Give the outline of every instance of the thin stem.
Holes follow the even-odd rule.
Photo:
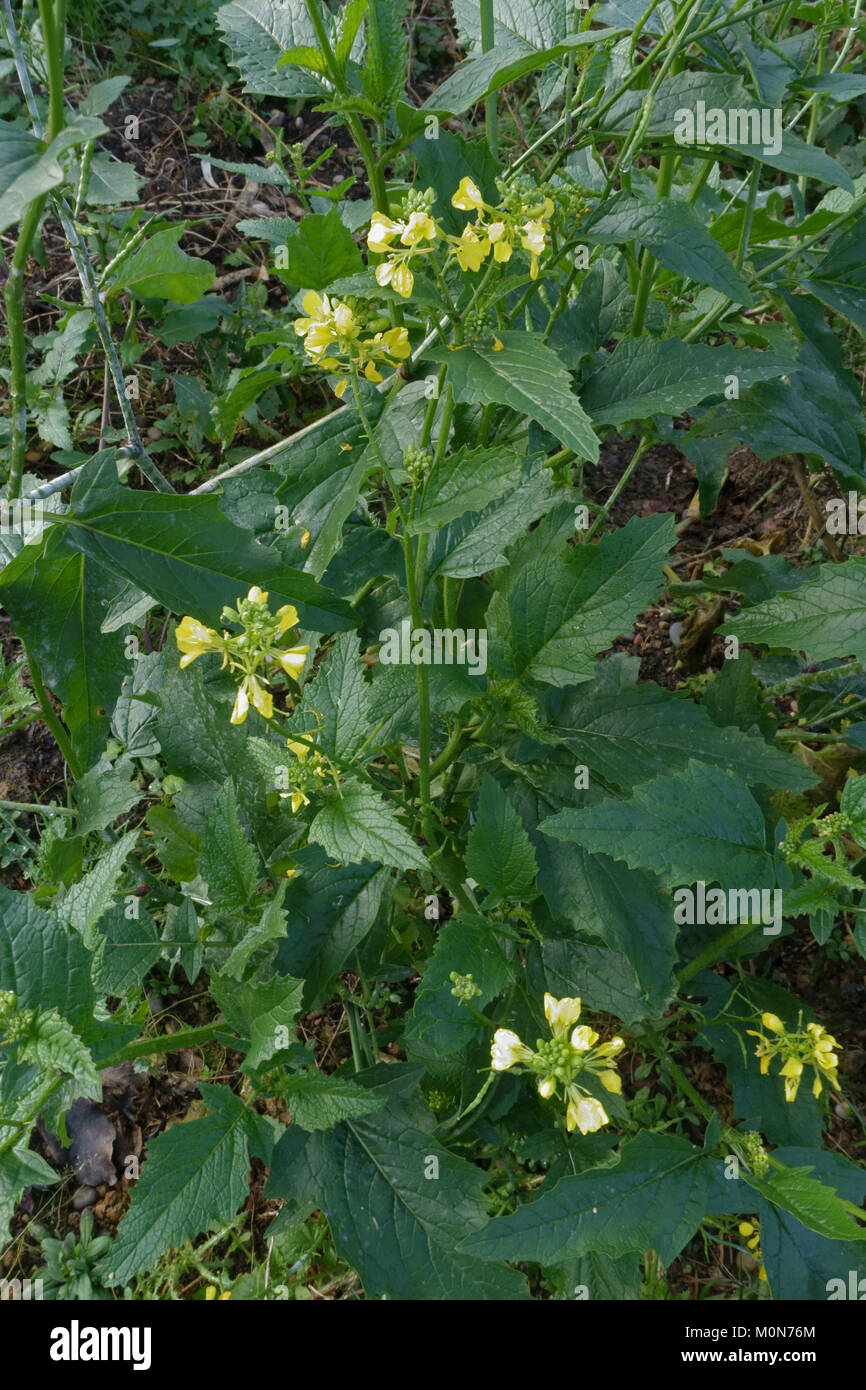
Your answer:
[[[647,246],[643,253],[638,287],[634,306],[631,329],[632,335],[636,337],[642,332],[649,298],[655,277],[656,259]],[[669,195],[673,176],[675,155],[669,151],[661,157],[656,185],[656,198],[661,199]]]
[[[626,486],[639,462],[650,446],[650,439],[646,436],[642,436],[629,463],[608,498],[599,514],[586,533],[583,539],[584,544],[588,543],[593,537],[607,518],[612,507]]]
[[[62,754],[76,781],[83,772],[78,758],[73,751],[70,737],[55,713],[43,683],[39,666],[24,647],[34,692],[41,707],[46,725],[49,727]]]
[[[7,810],[25,811],[31,813],[39,813],[45,815],[59,815],[74,818],[78,813],[72,809],[51,804],[31,803],[7,800],[0,800],[0,808]]]

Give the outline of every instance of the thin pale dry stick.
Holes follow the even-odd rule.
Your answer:
[[[792,470],[799,489],[817,534],[816,539],[821,539],[832,559],[837,562],[842,562],[845,558],[836,542],[826,533],[826,519],[822,518],[818,504],[809,484],[803,465],[802,458],[798,455],[792,455]]]

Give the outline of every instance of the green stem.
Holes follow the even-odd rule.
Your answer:
[[[485,129],[488,146],[493,157],[498,160],[499,152],[497,101],[496,95],[492,94],[485,99]],[[486,53],[494,47],[494,23],[493,0],[480,0],[481,52]]]
[[[681,987],[702,970],[722,960],[729,949],[755,930],[756,924],[751,922],[738,922],[720,937],[711,943],[696,957],[676,973]]]
[[[70,737],[55,713],[43,683],[39,667],[25,647],[28,668],[35,693],[43,713],[45,723],[49,728],[73,776],[76,780],[84,773],[79,760],[73,751]]]
[[[231,1031],[225,1022],[207,1024],[197,1028],[184,1029],[172,1034],[163,1034],[133,1041],[117,1051],[106,1065],[116,1065],[121,1062],[151,1055],[172,1053],[187,1048],[197,1048],[223,1034]]]
[[[612,491],[603,507],[583,538],[584,545],[590,541],[607,518],[611,509],[624,489],[642,457],[650,446],[650,442],[647,436],[642,436],[629,463]]]
[[[72,809],[50,804],[31,803],[7,800],[0,800],[0,809],[11,810],[33,813],[40,813],[44,815],[59,815],[74,818],[78,813]]]
[[[644,248],[642,258],[639,282],[634,306],[631,329],[632,335],[636,337],[642,332],[649,298],[655,276],[656,258],[648,248]],[[669,151],[661,157],[656,185],[656,198],[661,199],[669,195],[673,176],[675,155]]]
[[[47,197],[43,195],[30,203],[21,224],[4,291],[10,366],[9,392],[12,429],[6,498],[11,502],[20,496],[26,446],[27,422],[26,391],[26,344],[23,309],[23,284],[26,265]]]

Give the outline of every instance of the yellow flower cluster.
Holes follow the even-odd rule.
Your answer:
[[[353,367],[363,372],[366,379],[378,383],[384,379],[376,364],[382,362],[395,366],[410,355],[411,349],[405,326],[374,333],[372,337],[362,337],[363,328],[352,306],[311,290],[306,293],[302,301],[306,316],[294,320],[294,331],[303,338],[306,354],[314,364],[327,370],[338,371]],[[344,376],[335,384],[335,394],[341,399],[348,384],[349,376]]]
[[[494,261],[502,263],[509,261],[517,244],[530,253],[530,277],[535,280],[538,275],[539,258],[547,246],[548,223],[554,211],[554,202],[547,195],[535,204],[518,203],[513,209],[504,203],[495,208],[485,202],[477,185],[469,176],[462,178],[451,200],[453,206],[459,210],[477,212],[475,223],[467,223],[460,238],[454,238],[454,254],[462,270],[477,271],[492,251]]]
[[[404,221],[396,221],[380,212],[373,213],[367,239],[368,248],[373,252],[388,253],[387,259],[377,265],[375,273],[377,283],[383,287],[390,286],[405,299],[413,293],[414,275],[410,264],[413,257],[429,254],[440,235],[440,230],[428,211],[421,208],[410,212]]]
[[[805,1067],[810,1066],[814,1072],[812,1095],[817,1098],[822,1094],[824,1079],[832,1089],[839,1089],[838,1070],[839,1043],[818,1023],[809,1023],[805,1030],[789,1032],[778,1016],[770,1012],[764,1012],[760,1019],[762,1027],[775,1036],[769,1039],[764,1033],[754,1030],[746,1030],[759,1039],[756,1051],[762,1076],[768,1074],[772,1057],[779,1056],[782,1060],[780,1073],[784,1078],[785,1100],[792,1103],[796,1098]]]
[[[744,1221],[739,1224],[739,1234],[746,1239],[747,1246],[757,1261],[761,1262],[760,1237],[760,1229],[757,1217],[754,1222]],[[767,1275],[764,1265],[760,1262],[758,1276],[761,1281],[767,1281]]]
[[[175,630],[176,643],[181,652],[180,667],[185,668],[206,652],[222,653],[222,669],[227,665],[232,672],[241,671],[242,675],[231,716],[231,724],[243,724],[251,704],[266,720],[273,716],[273,697],[257,677],[266,665],[273,664],[297,683],[310,646],[277,647],[276,643],[287,630],[298,625],[298,614],[293,605],[284,605],[272,615],[268,607],[268,593],[253,585],[245,599],[239,601],[237,611],[226,607],[221,617],[244,628],[240,635],[224,630],[221,634],[189,616],[184,616]]]
[[[494,1071],[504,1071],[517,1064],[525,1065],[539,1076],[537,1090],[543,1100],[555,1097],[558,1083],[563,1086],[566,1103],[566,1126],[569,1133],[577,1129],[583,1134],[595,1132],[610,1121],[602,1104],[577,1082],[576,1078],[585,1071],[596,1075],[605,1089],[614,1094],[622,1093],[621,1079],[611,1063],[625,1045],[620,1036],[598,1046],[599,1034],[586,1025],[576,1026],[581,1012],[581,1000],[577,998],[556,999],[548,993],[544,997],[544,1012],[553,1036],[549,1040],[539,1039],[535,1051],[524,1044],[516,1033],[507,1029],[497,1029],[491,1048],[491,1066]]]
[[[292,739],[287,739],[287,746],[300,764],[301,776],[295,779],[295,784],[280,792],[281,798],[290,798],[291,810],[294,815],[304,806],[309,804],[310,798],[305,794],[304,786],[309,786],[311,777],[322,779],[326,776],[326,761],[318,751],[311,749],[311,745]],[[312,762],[305,766],[312,751]]]

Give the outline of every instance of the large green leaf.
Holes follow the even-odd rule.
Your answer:
[[[826,1238],[837,1240],[866,1240],[866,1226],[860,1224],[866,1216],[860,1206],[849,1202],[832,1188],[811,1175],[815,1166],[807,1163],[805,1167],[773,1169],[765,1179],[759,1179],[753,1174],[743,1174],[745,1181],[769,1203],[793,1216],[810,1230]]]
[[[466,853],[466,865],[470,874],[491,897],[493,902],[505,899],[523,901],[533,896],[537,867],[533,848],[517,813],[511,805],[505,792],[493,777],[486,775],[483,780],[474,823],[468,837]]]
[[[262,96],[292,97],[321,95],[323,89],[310,74],[298,67],[277,67],[278,60],[286,49],[316,44],[316,36],[304,0],[234,0],[217,10],[217,21],[225,36],[224,41],[229,48],[232,64],[239,70],[247,92]]]
[[[717,347],[685,343],[676,338],[660,339],[644,337],[622,339],[612,354],[606,355],[581,388],[581,401],[593,420],[614,426],[654,414],[677,416],[710,396],[722,394],[728,376],[737,377],[740,391],[765,378],[781,376],[792,368],[789,360],[768,352],[744,351],[725,345]]]
[[[159,957],[162,949],[156,924],[146,911],[136,902],[137,915],[128,917],[126,907],[117,907],[109,910],[103,917],[100,927],[104,942],[95,962],[95,981],[100,992],[120,997],[128,990],[137,985]]]
[[[245,1060],[247,1068],[259,1067],[277,1053],[287,1048],[287,1039],[301,1005],[303,982],[289,976],[275,975],[261,984],[241,983],[224,975],[214,975],[211,982],[214,998],[232,1027],[251,1041]]]
[[[408,61],[408,35],[405,22],[408,10],[408,0],[368,0],[365,19],[366,53],[361,75],[362,88],[367,98],[385,114],[404,91]]]
[[[494,42],[496,47],[505,47],[520,51],[551,47],[564,39],[568,25],[567,10],[556,0],[493,0]],[[453,0],[453,8],[458,27],[461,46],[468,48],[478,46],[481,42],[480,0]]]
[[[359,1085],[348,1077],[328,1075],[313,1069],[290,1074],[280,1084],[280,1094],[284,1098],[291,1113],[292,1122],[308,1132],[331,1128],[342,1121],[359,1117],[380,1110],[385,1102],[385,1097]]]
[[[73,146],[87,142],[107,133],[107,127],[96,117],[79,115],[65,127],[48,146],[21,131],[13,131],[4,121],[0,127],[0,163],[5,168],[0,180],[0,233],[21,220],[30,203],[60,185],[66,177],[64,156]]]
[[[267,1159],[267,1124],[246,1107],[227,1087],[199,1084],[210,1115],[174,1126],[148,1143],[148,1157],[132,1196],[131,1204],[105,1262],[110,1282],[119,1289],[154,1264],[163,1253],[208,1229],[213,1221],[229,1222],[248,1194],[249,1148],[258,1156]]]
[[[558,706],[554,726],[579,763],[587,767],[593,780],[625,789],[663,773],[683,768],[691,757],[738,774],[747,784],[801,791],[815,784],[815,776],[791,754],[769,743],[756,734],[736,728],[718,728],[704,707],[649,682],[616,690],[584,688],[566,693]]]
[[[488,51],[461,63],[425,101],[422,109],[445,115],[460,115],[489,95],[588,44],[593,44],[611,37],[611,31],[598,30],[570,35],[557,44],[527,52],[512,42],[502,48],[498,44]]]
[[[807,289],[831,309],[843,315],[866,333],[866,254],[864,254],[862,226],[858,222],[840,235],[833,243],[814,273],[801,281],[802,288]]]
[[[793,591],[781,592],[766,601],[740,613],[726,624],[726,630],[743,641],[807,653],[812,660],[821,661],[850,655],[866,661],[866,625],[864,621],[864,583],[866,579],[866,558],[855,557],[843,563],[816,566],[813,577]]]
[[[599,454],[599,443],[590,421],[571,387],[569,375],[559,358],[537,335],[512,330],[499,333],[502,350],[478,345],[453,348],[432,346],[425,355],[449,366],[449,378],[456,400],[507,406],[534,419],[580,458],[595,462]]]
[[[44,546],[25,546],[0,574],[0,594],[22,640],[39,665],[44,681],[62,702],[64,719],[83,769],[92,766],[102,753],[109,730],[109,715],[121,690],[121,683],[128,670],[122,632],[102,633],[101,621],[119,585],[108,567],[72,548],[59,530],[53,530],[45,537]]]
[[[678,274],[715,289],[737,303],[748,307],[753,301],[746,281],[708,230],[700,216],[691,204],[666,198],[658,199],[626,197],[604,202],[599,211],[582,224],[581,234],[586,233],[587,242],[619,245],[633,241],[649,249],[661,264]]]
[[[609,798],[586,808],[561,811],[540,825],[544,833],[579,844],[587,851],[610,854],[627,862],[631,868],[652,869],[669,885],[717,881],[724,886],[746,885],[758,889],[771,888],[775,884],[774,861],[767,851],[764,815],[743,781],[733,774],[692,759],[684,770],[673,777],[660,777],[638,786],[628,802]]]
[[[311,1135],[301,1149],[290,1132],[276,1146],[268,1192],[275,1196],[294,1196],[299,1185],[315,1193],[315,1200],[326,1214],[338,1252],[359,1274],[368,1300],[384,1297],[401,1300],[489,1300],[518,1299],[526,1296],[523,1277],[502,1267],[491,1266],[457,1248],[467,1231],[477,1231],[486,1224],[485,1174],[478,1167],[444,1149],[435,1139],[412,1126],[402,1109],[393,1104],[367,1119],[354,1118],[332,1130]]]
[[[123,872],[125,862],[132,850],[138,837],[138,830],[132,830],[110,845],[100,859],[81,879],[70,886],[57,908],[58,915],[80,934],[89,949],[94,949],[98,940],[95,928],[112,904],[116,895],[118,882]]]
[[[859,1282],[866,1277],[866,1252],[861,1241],[829,1239],[815,1233],[779,1207],[761,1200],[759,1206],[762,1258],[774,1298],[794,1300],[861,1299],[864,1286]],[[783,1147],[775,1150],[773,1158],[790,1167],[812,1166],[814,1174],[851,1202],[861,1205],[866,1194],[866,1172],[837,1153],[815,1148]]]
[[[484,1259],[528,1260],[548,1264],[593,1251],[618,1256],[632,1250],[654,1249],[664,1264],[669,1264],[685,1246],[703,1219],[710,1166],[714,1161],[685,1140],[671,1136],[645,1132],[622,1145],[618,1164],[611,1168],[597,1168],[563,1178],[548,1191],[546,1183],[537,1199],[466,1237],[461,1248]]]
[[[80,1032],[92,1021],[94,993],[91,981],[91,958],[78,935],[65,927],[53,916],[39,910],[28,894],[14,893],[0,884],[0,989],[15,993],[18,1006],[23,1009],[56,1008]]]
[[[207,883],[211,900],[219,911],[230,913],[247,907],[257,887],[259,875],[257,858],[242,829],[238,815],[237,798],[231,780],[227,780],[214,801],[208,817],[203,844],[199,859],[199,869]]]
[[[334,792],[313,821],[309,833],[310,842],[321,844],[329,856],[341,864],[357,864],[367,860],[404,870],[415,869],[423,871],[427,867],[425,858],[407,831],[398,820],[393,806],[383,801],[380,793],[374,787],[347,778],[338,791]]]
[[[298,852],[294,859],[301,872],[292,882],[286,909],[287,914],[286,937],[279,947],[277,959],[278,968],[305,979],[305,1003],[309,1006],[322,997],[339,970],[371,929],[380,909],[384,891],[391,878],[389,870],[367,862],[346,867],[334,867],[322,849],[315,845]]]
[[[426,556],[428,577],[468,578],[502,567],[509,562],[504,550],[528,529],[529,525],[550,510],[562,494],[562,489],[554,484],[548,471],[536,464],[523,481],[490,503],[480,512],[467,512],[438,530]]]
[[[102,455],[86,466],[73,493],[73,508],[61,518],[70,545],[141,587],[172,612],[190,615],[217,627],[223,606],[233,606],[247,587],[257,584],[270,590],[272,607],[294,602],[301,611],[304,626],[323,632],[350,628],[354,619],[347,605],[307,575],[285,564],[275,549],[260,546],[223,514],[215,497],[134,492],[118,486],[113,460]]]
[[[368,715],[369,688],[365,680],[357,636],[347,633],[339,637],[312,679],[305,684],[301,701],[296,708],[291,730],[311,735],[315,732],[317,745],[339,766],[355,757],[368,737],[370,727]]]
[[[658,596],[662,581],[660,571],[675,540],[674,517],[657,515],[649,518],[632,518],[626,526],[603,538],[597,545],[561,546],[555,551],[538,545],[521,566],[512,567],[488,609],[488,622],[499,638],[510,646],[515,673],[560,686],[591,679],[596,671],[596,655],[610,646],[614,638],[631,627],[636,615]]]
[[[295,228],[294,235],[285,238],[286,266],[279,265],[275,273],[286,285],[316,290],[326,289],[333,281],[363,270],[364,262],[350,232],[344,225],[335,207],[324,214],[308,214]]]
[[[107,296],[123,289],[141,299],[159,298],[185,304],[198,299],[211,287],[215,278],[215,268],[204,259],[189,256],[177,245],[185,228],[178,226],[158,231],[121,264],[106,289]]]
[[[412,530],[421,533],[431,532],[471,511],[481,511],[520,484],[522,461],[516,451],[503,447],[472,449],[464,447],[446,454],[434,463],[426,479],[420,503],[412,520]]]

